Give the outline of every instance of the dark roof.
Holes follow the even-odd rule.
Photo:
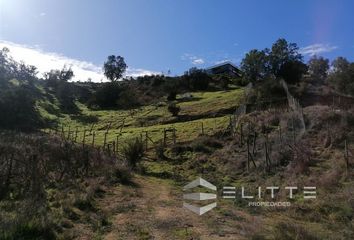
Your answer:
[[[242,73],[240,69],[231,62],[228,61],[221,63],[205,69],[209,73],[215,73],[220,71],[224,71],[221,69],[226,66],[231,66],[232,71],[228,70],[229,72],[230,73],[236,75],[239,77],[243,76],[242,75]]]
[[[238,70],[240,69],[236,66],[230,61],[226,61],[215,65],[208,68],[206,68],[206,70],[210,70],[216,68],[226,65],[230,65]]]

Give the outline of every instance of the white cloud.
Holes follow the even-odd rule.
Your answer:
[[[108,80],[104,76],[102,70],[102,66],[96,65],[90,62],[75,59],[67,57],[58,53],[46,52],[42,50],[37,46],[33,47],[0,40],[0,49],[6,47],[10,50],[10,54],[14,60],[18,61],[22,61],[27,64],[36,66],[40,75],[53,69],[61,69],[65,65],[72,68],[75,75],[73,78],[74,81],[85,81],[89,78],[95,82],[104,81]],[[138,77],[136,76],[157,74],[159,73],[143,69],[128,68],[126,74],[127,76]]]
[[[304,55],[312,56],[317,55],[322,53],[331,52],[339,47],[335,46],[333,46],[329,44],[324,44],[316,43],[318,44],[313,44],[302,48],[300,49],[300,53]]]
[[[198,59],[194,59],[192,62],[192,64],[197,65],[199,65],[204,64],[204,60],[201,58],[196,58]]]
[[[216,61],[215,64],[220,64],[228,62],[232,62],[231,61],[230,59],[223,59],[225,60]]]
[[[187,60],[194,65],[200,65],[205,63],[204,59],[188,53],[186,53],[181,56],[181,59],[185,61]]]
[[[47,15],[46,14],[45,12],[41,12],[39,15],[41,16],[39,17],[43,17]]]

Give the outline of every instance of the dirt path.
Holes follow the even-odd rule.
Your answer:
[[[225,216],[214,210],[202,216],[197,215],[188,211],[182,207],[182,194],[179,189],[166,181],[157,178],[136,176],[134,180],[135,186],[120,186],[112,188],[99,203],[100,208],[111,216],[112,225],[110,231],[102,238],[107,240],[126,239],[192,239],[246,239],[244,235],[249,230],[244,222],[253,221],[244,216],[236,219]]]

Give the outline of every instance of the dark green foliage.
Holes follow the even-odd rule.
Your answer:
[[[241,63],[241,69],[243,73],[243,77],[248,81],[254,82],[265,79],[269,74],[269,62],[268,57],[265,51],[264,50],[260,51],[255,49],[247,53]]]
[[[337,90],[343,93],[353,95],[354,97],[354,63],[350,63],[347,59],[340,57],[336,59],[332,62],[333,70],[330,74],[328,78],[329,78],[329,83]]]
[[[123,87],[119,95],[119,97],[116,101],[116,106],[120,109],[130,109],[138,107],[140,104],[139,100],[138,95],[134,89],[129,86],[124,86],[126,87]]]
[[[51,70],[50,72],[46,72],[44,75],[44,77],[46,81],[46,85],[55,89],[62,83],[64,82],[68,82],[74,75],[74,74],[70,67],[69,69],[65,66],[60,70]]]
[[[164,87],[166,92],[167,92],[168,96],[167,94],[167,99],[168,101],[172,101],[176,100],[177,93],[178,89],[178,86],[177,81],[170,81],[165,83],[165,87]]]
[[[130,166],[134,169],[138,166],[137,165],[142,159],[144,155],[145,150],[144,148],[144,144],[142,140],[138,138],[135,139],[127,142],[127,143],[124,147],[122,152],[124,157]]]
[[[180,111],[181,110],[179,106],[174,103],[172,103],[168,105],[168,110],[172,115],[173,116],[178,116],[178,115]]]
[[[50,88],[59,101],[61,110],[66,113],[77,113],[79,110],[75,103],[75,88],[74,84],[68,82],[74,75],[74,74],[70,67],[69,69],[65,66],[60,70],[52,70],[44,75],[45,79],[45,83],[48,88]]]
[[[282,78],[286,81],[290,83],[295,83],[299,81],[304,73],[307,71],[306,65],[302,61],[302,56],[298,53],[299,47],[294,43],[289,43],[284,39],[279,39],[273,44],[271,49],[265,49],[261,51],[255,49],[246,54],[245,58],[242,60],[241,67],[245,79],[249,81],[255,82],[260,80],[271,79],[271,78],[276,79]]]
[[[104,64],[103,71],[104,69],[104,74],[107,78],[113,82],[119,80],[123,75],[126,70],[127,66],[125,62],[123,57],[119,56],[112,55],[108,56],[107,60]]]
[[[175,90],[171,90],[168,94],[167,99],[168,101],[172,101],[176,100],[177,92]]]
[[[0,122],[0,129],[13,129],[29,131],[41,126],[42,122],[41,118],[36,108],[36,101],[41,95],[39,90],[34,84],[36,69],[35,67],[16,62],[8,56],[9,49],[4,49],[0,51],[0,111],[1,115]]]
[[[55,92],[55,94],[60,103],[60,107],[63,112],[66,113],[77,113],[80,111],[75,103],[75,91],[73,83],[63,82],[59,84]]]
[[[302,56],[298,53],[299,49],[296,43],[289,43],[284,39],[278,39],[272,46],[271,50],[269,53],[269,62],[270,68],[273,74],[277,77],[282,77],[284,73],[285,72],[281,70],[284,64],[288,62],[295,62],[302,61]]]
[[[129,86],[129,84],[120,84],[117,82],[111,82],[109,83],[105,83],[93,94],[92,98],[88,103],[90,107],[98,106],[99,108],[106,109],[110,109],[114,108],[119,109],[130,109],[136,107],[140,105],[137,95],[136,91]]]
[[[45,240],[56,239],[56,236],[53,230],[50,222],[47,222],[39,221],[39,219],[34,218],[28,221],[23,221],[21,218],[21,222],[17,224],[18,225],[13,228],[0,230],[0,239],[5,240],[23,239],[30,240]]]
[[[297,60],[292,60],[284,63],[281,67],[278,74],[279,74],[280,77],[284,79],[287,83],[294,84],[300,81],[302,77],[307,71],[307,65]]]
[[[27,131],[32,130],[42,125],[42,121],[40,116],[35,107],[35,97],[32,90],[23,86],[19,86],[21,87],[16,87],[2,91],[0,91],[0,109],[1,115],[0,122],[0,128],[7,129],[14,129]]]
[[[89,104],[91,107],[95,105],[99,106],[101,108],[112,108],[116,107],[116,103],[119,98],[120,93],[121,89],[120,85],[116,83],[104,83],[94,94],[92,99]]]
[[[211,81],[211,77],[203,70],[195,68],[192,68],[184,74],[184,79],[186,79],[189,85],[189,88],[193,90],[204,90],[208,89],[209,85],[209,84]]]
[[[315,84],[323,84],[327,78],[328,74],[329,66],[329,60],[322,57],[313,56],[310,60],[309,59],[308,66],[309,73],[311,80],[311,82]]]
[[[261,84],[257,85],[255,89],[256,95],[254,100],[257,102],[268,101],[274,99],[278,99],[285,98],[286,94],[283,88],[280,83],[276,80],[272,78],[267,78],[269,79],[264,80]]]

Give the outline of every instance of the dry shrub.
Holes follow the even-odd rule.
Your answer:
[[[77,179],[82,179],[87,177],[104,176],[106,172],[116,164],[116,159],[88,146],[83,147],[56,137],[40,134],[36,134],[26,135],[9,132],[0,134],[0,198],[6,198],[11,193],[12,197],[20,199],[24,197],[39,198],[44,198],[45,190],[48,187],[60,186],[64,187],[74,185]]]
[[[334,190],[334,187],[337,187],[340,180],[341,174],[340,170],[337,168],[332,170],[331,170],[327,172],[322,176],[321,177],[321,181],[319,181],[319,185],[327,190]]]
[[[294,223],[286,222],[279,222],[275,227],[273,234],[274,234],[273,238],[274,240],[295,239],[317,240],[319,239],[318,237],[314,235],[308,230],[304,227],[300,225]]]
[[[292,147],[293,157],[293,159],[288,166],[288,171],[296,175],[301,174],[307,173],[309,167],[311,162],[312,153],[311,152],[310,145],[305,141],[301,141]]]
[[[30,134],[24,134],[12,132],[1,132],[0,138],[0,239],[56,239],[62,230],[62,221],[65,216],[75,222],[81,217],[74,211],[74,207],[90,212],[95,210],[94,200],[101,192],[99,185],[109,182],[117,182],[124,183],[129,181],[131,174],[124,161],[117,162],[115,158],[106,155],[102,151],[86,146],[78,145],[61,139],[57,137],[38,133]],[[88,182],[88,178],[93,180]]]

